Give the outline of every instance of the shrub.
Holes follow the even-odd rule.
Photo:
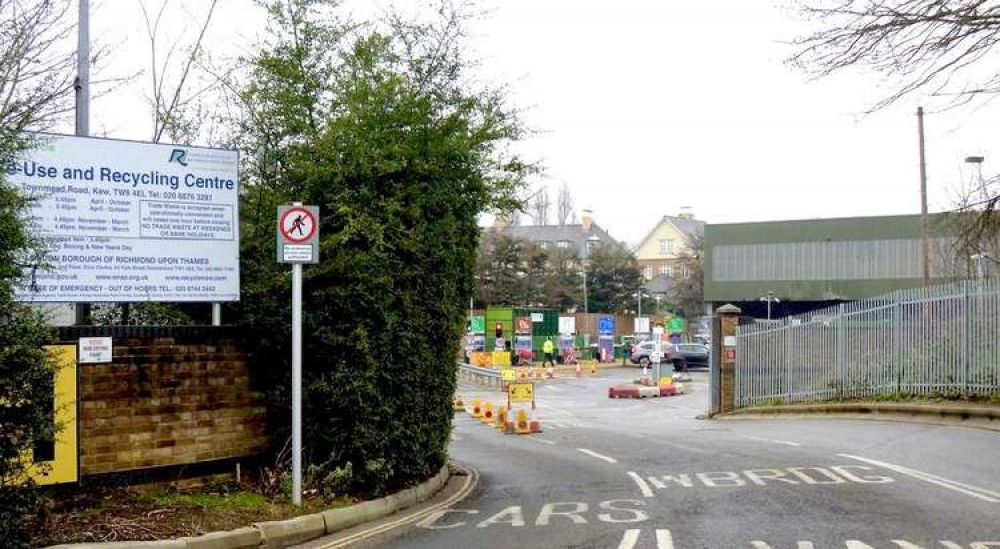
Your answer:
[[[28,253],[38,245],[24,231],[23,218],[26,201],[13,187],[5,182],[0,170],[0,547],[28,546],[29,541],[24,525],[36,512],[37,497],[34,486],[25,480],[26,457],[40,441],[52,438],[55,428],[51,406],[54,380],[54,365],[43,349],[49,336],[40,314],[14,300],[14,287],[22,281],[22,271],[28,258],[38,254]],[[0,160],[6,157],[0,150]]]

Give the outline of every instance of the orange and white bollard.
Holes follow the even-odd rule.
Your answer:
[[[532,402],[532,406],[531,413],[529,420],[529,428],[531,433],[541,433],[542,431],[539,420],[537,420],[534,416],[536,406],[534,402]]]
[[[551,364],[547,367],[546,371],[546,374],[547,378],[551,379],[554,377],[554,373],[552,365]]]
[[[576,377],[581,377],[581,364],[578,362],[577,361],[576,367],[575,374],[576,372]]]

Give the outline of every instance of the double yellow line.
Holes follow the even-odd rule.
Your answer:
[[[419,521],[442,509],[452,506],[468,496],[476,487],[479,477],[479,472],[475,469],[453,464],[455,468],[465,473],[465,480],[463,485],[457,492],[441,502],[422,509],[387,523],[378,525],[320,546],[316,549],[339,549],[405,525]]]

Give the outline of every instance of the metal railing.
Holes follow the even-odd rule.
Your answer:
[[[741,407],[753,405],[870,397],[874,395],[900,394],[985,396],[1000,393],[1000,278],[978,281],[967,281],[897,292],[784,319],[780,324],[753,324],[740,326],[737,333],[737,360],[735,376],[735,406]]]
[[[459,362],[458,369],[459,379],[488,386],[501,386],[501,371],[497,369],[487,368],[467,364]]]

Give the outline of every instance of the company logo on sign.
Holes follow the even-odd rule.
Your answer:
[[[188,165],[186,158],[187,154],[187,151],[183,149],[173,149],[170,156],[169,163],[175,162],[183,166],[187,167]]]

